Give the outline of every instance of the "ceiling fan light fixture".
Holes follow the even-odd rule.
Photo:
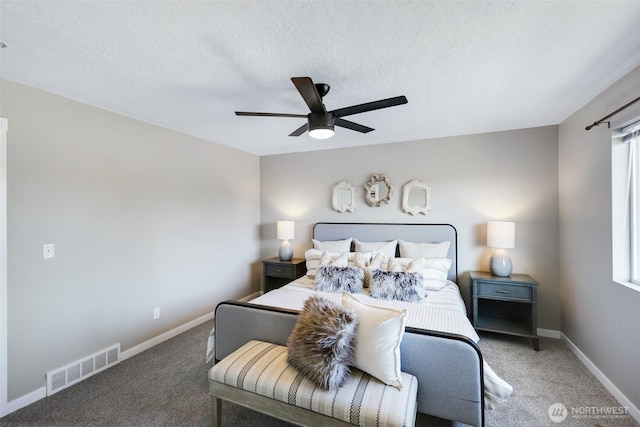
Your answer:
[[[334,129],[335,117],[330,113],[311,113],[308,115],[309,131],[309,136],[315,139],[326,139],[332,137],[334,134]]]
[[[315,139],[326,139],[332,137],[334,134],[334,130],[331,128],[317,128],[315,129],[311,129],[309,132],[309,136],[310,136]]]

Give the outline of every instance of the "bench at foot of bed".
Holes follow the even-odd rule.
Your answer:
[[[417,403],[417,379],[410,374],[402,373],[403,390],[387,385],[355,368],[345,384],[338,391],[328,391],[320,389],[287,363],[287,347],[255,340],[246,344],[214,365],[209,372],[209,393],[212,397],[213,427],[221,426],[221,400],[226,400],[285,421],[304,426],[344,426],[348,425],[413,426],[415,422]]]

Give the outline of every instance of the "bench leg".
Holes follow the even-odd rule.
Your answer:
[[[215,396],[211,396],[212,400],[212,411],[213,427],[221,427],[221,409],[222,403],[221,399],[220,399]]]

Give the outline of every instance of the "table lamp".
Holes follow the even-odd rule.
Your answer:
[[[281,261],[290,261],[293,256],[293,249],[289,239],[294,239],[294,228],[295,224],[294,221],[285,220],[281,221],[277,221],[277,238],[283,240],[283,241],[279,249],[279,257]]]
[[[490,270],[493,275],[506,277],[511,275],[512,269],[512,263],[510,258],[504,249],[515,247],[515,224],[512,222],[491,221],[487,223],[487,246],[497,248],[490,259]]]

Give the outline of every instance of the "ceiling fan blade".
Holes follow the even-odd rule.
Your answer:
[[[341,118],[336,118],[335,121],[335,125],[350,129],[356,131],[363,133],[367,133],[374,130],[374,129],[369,127],[352,122]]]
[[[325,113],[326,110],[322,102],[322,98],[310,77],[292,77],[291,79],[294,84],[311,111],[314,113]]]
[[[292,132],[289,136],[299,136],[305,133],[308,129],[308,123],[305,123],[304,125]]]
[[[335,117],[342,117],[360,113],[394,106],[404,104],[408,102],[405,96],[396,97],[380,100],[356,105],[335,110],[331,111]]]
[[[238,116],[258,116],[281,117],[288,117],[301,118],[305,118],[308,116],[306,115],[299,114],[277,113],[254,112],[245,112],[237,111],[234,113]]]

